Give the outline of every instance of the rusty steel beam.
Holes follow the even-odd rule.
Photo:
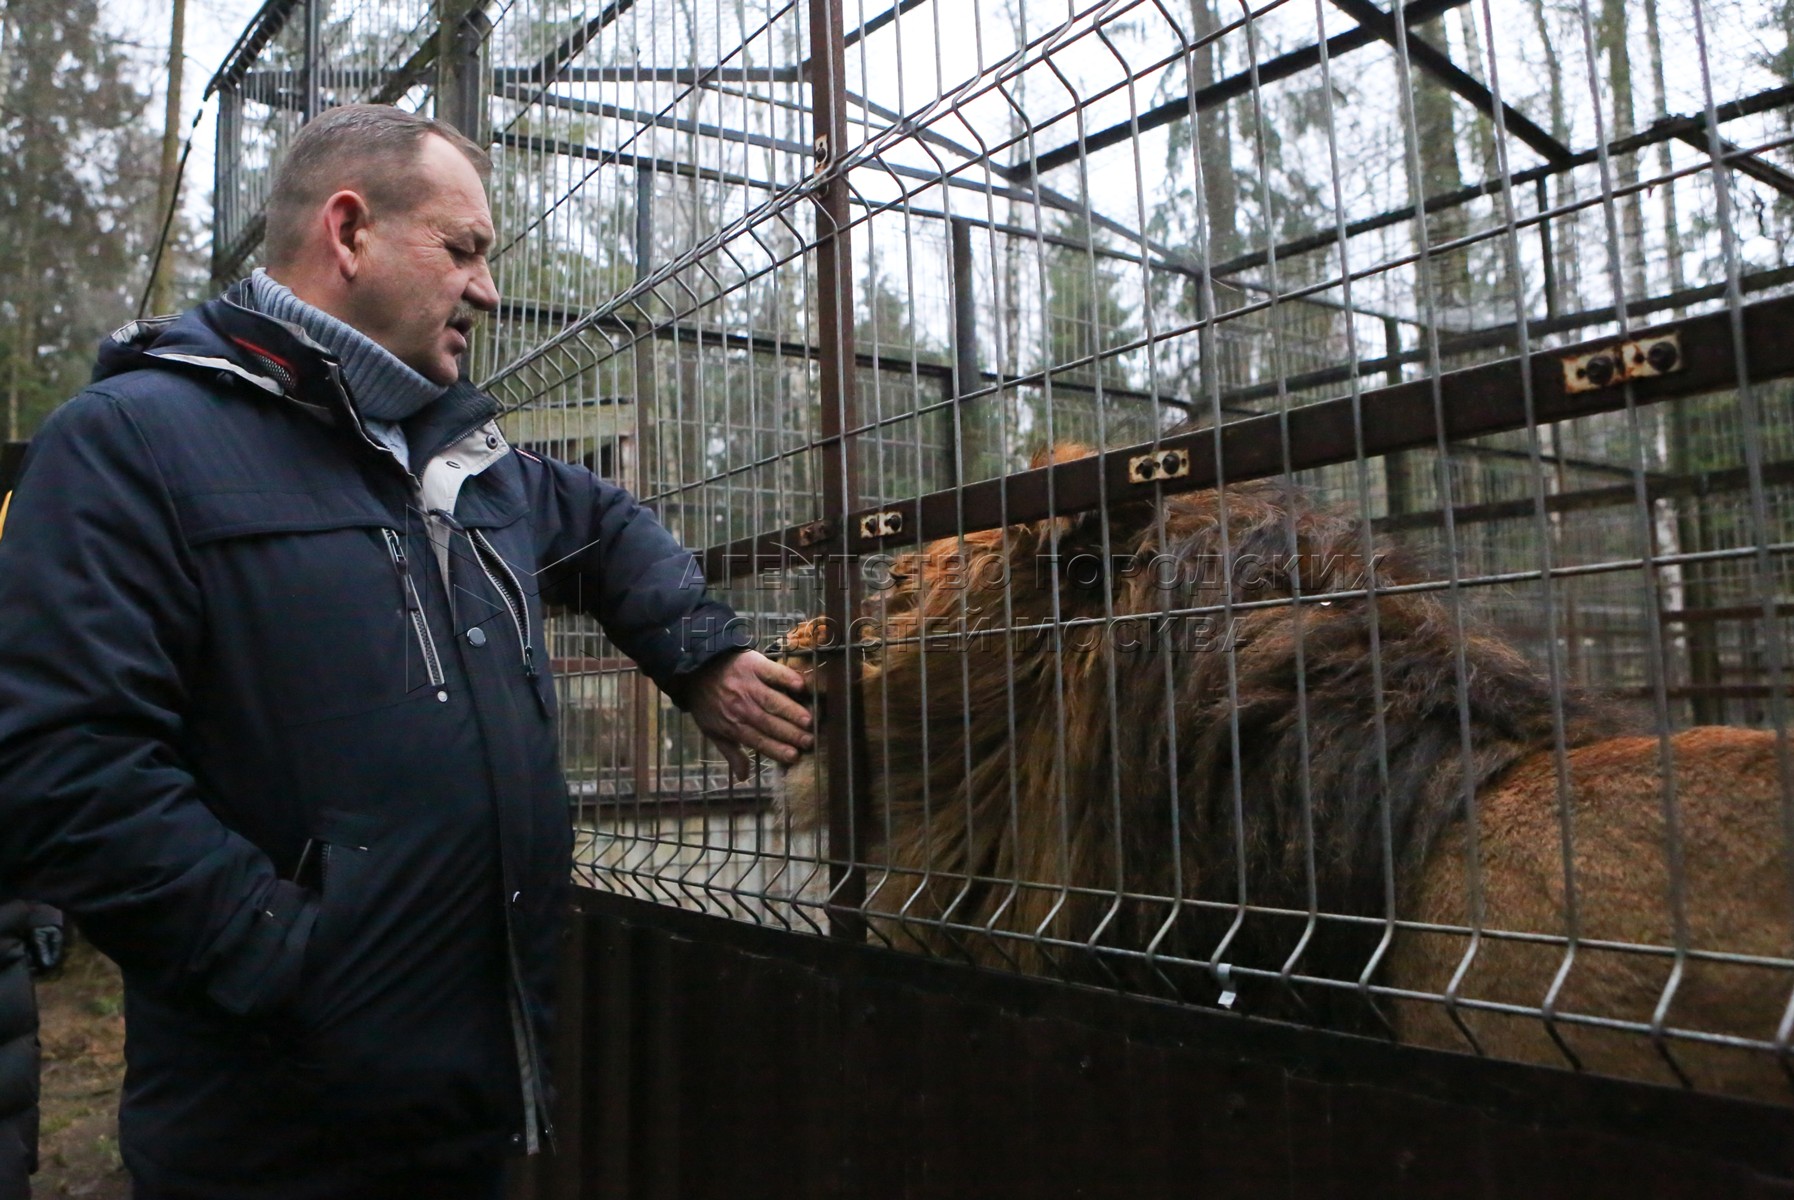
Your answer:
[[[851,431],[859,426],[854,328],[850,193],[846,171],[839,164],[848,140],[842,0],[809,0],[810,55],[807,73],[811,89],[814,168],[820,184],[812,194],[817,230],[815,251],[822,440],[818,446],[823,487],[822,511],[839,522],[857,504],[860,492],[857,445]],[[827,784],[830,890],[829,925],[831,936],[863,941],[868,930],[863,913],[867,831],[860,780],[866,777],[868,759],[856,653],[852,649],[822,665],[822,682],[844,718],[822,723],[828,755]],[[845,629],[856,609],[852,565],[838,556],[830,560],[826,572],[826,613]]]
[[[1290,470],[1305,470],[1354,460],[1355,432],[1361,421],[1363,453],[1374,456],[1437,444],[1432,379],[1418,379],[1300,407],[1288,413],[1248,418],[1123,449],[934,493],[881,509],[865,509],[821,527],[797,527],[709,548],[702,554],[707,577],[719,579],[777,567],[792,556],[786,546],[807,545],[808,553],[850,557],[880,548],[997,527],[1002,522],[1036,521],[1096,508],[1104,495],[1116,503],[1139,497],[1143,486],[1130,477],[1130,460],[1150,451],[1184,451],[1191,461],[1187,476],[1153,484],[1167,493],[1215,486],[1217,458],[1229,483],[1280,475],[1288,430]],[[1618,386],[1571,393],[1566,387],[1561,359],[1609,348],[1615,339],[1605,338],[1447,373],[1437,381],[1449,441],[1527,428],[1522,371],[1530,371],[1537,423],[1544,424],[1624,409],[1627,388]],[[1636,403],[1653,403],[1737,385],[1729,312],[1719,312],[1631,333],[1636,339],[1673,331],[1680,335],[1681,355],[1676,372],[1630,383]],[[1794,296],[1747,305],[1743,310],[1744,348],[1754,383],[1794,375],[1794,340],[1785,335],[1794,324]],[[860,528],[862,518],[891,510],[901,514],[900,536],[868,538]]]

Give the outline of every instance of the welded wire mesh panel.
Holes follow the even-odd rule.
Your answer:
[[[730,782],[718,754],[584,616],[559,614],[550,637],[583,881],[667,903],[1241,1012],[1789,1102],[1782,1066],[1794,1024],[1794,760],[1788,724],[1794,595],[1794,285],[1794,61],[1785,24],[1748,5],[1487,0],[1028,3],[927,0],[517,0],[459,12],[437,44],[395,6],[377,60],[461,38],[430,86],[439,112],[469,77],[478,103],[460,118],[491,142],[500,310],[477,337],[471,374],[505,402],[511,442],[617,478],[654,506],[766,645],[811,676],[820,746],[797,768]],[[254,210],[254,184],[234,178],[226,203]]]
[[[1694,7],[1593,13],[1516,4],[1411,6],[1400,14],[1344,2],[1242,10],[1112,4],[1077,10],[916,5],[844,13],[847,146],[822,148],[823,177],[845,184],[853,245],[851,325],[817,332],[858,364],[839,449],[846,486],[835,548],[854,553],[857,627],[804,625],[784,644],[791,661],[813,663],[824,721],[865,727],[790,775],[773,845],[818,836],[830,869],[780,895],[896,947],[1440,1044],[1780,1097],[1779,1050],[1794,979],[1787,843],[1788,482],[1779,447],[1792,431],[1783,385],[1753,377],[1742,313],[1786,286],[1781,237],[1737,238],[1729,212],[1785,221],[1786,93],[1761,60],[1706,52],[1725,42]],[[1615,346],[1645,319],[1699,315],[1732,362],[1707,385],[1640,393],[1614,374],[1683,372],[1693,344]],[[687,819],[666,845],[703,851],[654,878],[689,889],[715,859],[765,854],[768,843]],[[1161,451],[1077,475],[1077,456],[1144,442]],[[1662,57],[1666,36],[1700,45],[1703,75]],[[1049,461],[1054,446],[1064,467],[992,490],[979,482]],[[753,886],[697,903],[751,909]],[[731,526],[708,544],[765,549]]]
[[[286,146],[307,118],[329,107],[354,102],[392,103],[413,111],[429,102],[439,5],[429,0],[272,0],[262,8],[206,90],[219,95],[214,198],[213,281],[224,284],[250,271],[262,237],[262,219],[270,187]]]

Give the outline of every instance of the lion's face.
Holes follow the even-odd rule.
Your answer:
[[[822,779],[821,759],[824,743],[819,740],[814,751],[804,754],[792,765],[775,764],[774,785],[776,800],[781,811],[789,816],[793,824],[802,828],[815,828],[822,824],[826,811]],[[831,642],[825,618],[813,618],[796,625],[770,651],[770,657],[804,676],[809,686],[812,707],[820,726],[827,713],[827,701],[823,693],[824,672],[818,670],[821,652]]]

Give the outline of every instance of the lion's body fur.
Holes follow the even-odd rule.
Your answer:
[[[1512,780],[1595,753],[1622,730],[1612,711],[1574,692],[1555,691],[1545,673],[1496,636],[1457,619],[1442,593],[1409,587],[1427,578],[1366,540],[1361,526],[1272,483],[1187,494],[1094,516],[996,530],[938,543],[897,562],[895,585],[873,600],[862,692],[869,744],[870,904],[894,944],[1041,972],[1102,973],[1073,948],[1087,944],[1353,982],[1372,964],[1385,929],[1381,921],[1308,923],[1308,911],[1384,918],[1391,888],[1399,916],[1458,906],[1452,924],[1467,921],[1462,891],[1441,890],[1445,862],[1467,861],[1464,814],[1478,804],[1486,895],[1503,895],[1498,867],[1518,851],[1491,813],[1507,813]],[[1352,988],[1297,987],[1262,979],[1235,983],[1244,1010],[1360,1029],[1371,1016]],[[1525,827],[1533,869],[1558,848],[1556,784]],[[799,823],[821,824],[821,790],[814,763],[793,773],[789,802]],[[1207,986],[1133,954],[1106,969],[1142,985]],[[1396,937],[1377,980],[1417,970],[1410,945]],[[1638,775],[1634,800],[1642,814],[1659,811],[1661,787]],[[1555,925],[1535,906],[1519,928],[1562,934],[1561,903]],[[1596,874],[1629,869],[1584,845]],[[1632,753],[1653,771],[1657,738]],[[1786,888],[1775,935],[1787,953]],[[826,631],[811,625],[792,640],[815,645]],[[1288,915],[1239,914],[1239,901]],[[956,937],[945,925],[1007,936]],[[1169,629],[1149,617],[1185,612]],[[1542,1001],[1554,965],[1528,1003]]]

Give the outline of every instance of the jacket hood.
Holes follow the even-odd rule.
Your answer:
[[[240,282],[223,294],[180,315],[132,321],[101,342],[92,382],[143,369],[198,372],[209,377],[226,376],[262,395],[293,401],[330,424],[346,423],[360,430],[362,421],[340,380],[338,359],[298,327],[247,307],[247,284]],[[444,396],[405,426],[418,462],[455,436],[498,414],[498,403],[464,380],[450,387]]]
[[[306,394],[330,383],[335,357],[296,326],[259,313],[245,306],[246,288],[240,283],[225,293],[177,316],[132,321],[114,332],[101,344],[93,376],[94,383],[134,369],[194,369],[215,373],[223,371],[269,395],[318,400]]]

